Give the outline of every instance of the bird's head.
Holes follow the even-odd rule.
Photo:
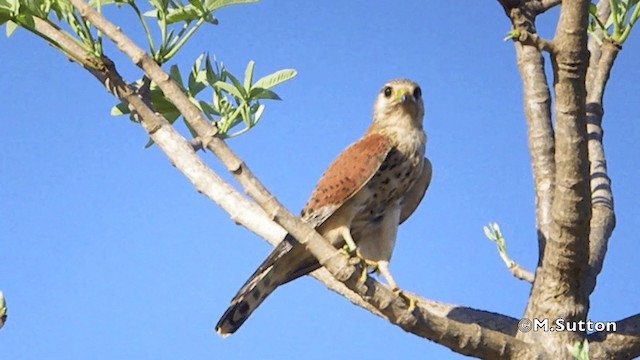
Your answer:
[[[417,83],[407,79],[398,79],[389,82],[383,86],[378,95],[374,107],[374,126],[378,127],[399,126],[410,126],[422,129],[423,118],[425,114],[421,88]]]

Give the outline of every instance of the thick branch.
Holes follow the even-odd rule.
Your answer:
[[[600,49],[600,57],[591,70],[592,75],[589,82],[586,108],[587,114],[588,147],[590,167],[590,180],[592,215],[590,225],[589,248],[589,270],[586,282],[587,293],[591,294],[595,288],[597,276],[601,272],[607,249],[608,241],[611,236],[615,226],[615,216],[611,181],[608,174],[604,150],[603,139],[602,119],[604,114],[603,99],[604,91],[615,60],[620,50],[619,46],[609,41],[605,41]]]
[[[287,211],[266,189],[253,175],[246,165],[231,151],[221,139],[217,138],[209,125],[171,79],[157,64],[144,60],[150,58],[114,26],[81,0],[71,0],[72,4],[79,9],[81,15],[91,22],[107,36],[115,42],[121,50],[131,57],[133,61],[144,69],[147,76],[157,84],[182,113],[190,124],[194,122],[194,128],[200,136],[206,139],[207,147],[214,152],[245,189],[271,217],[297,239],[339,280],[355,291],[389,318],[393,322],[407,331],[443,344],[458,352],[468,355],[472,354],[489,357],[537,357],[536,348],[498,332],[475,325],[461,323],[433,315],[419,307],[409,312],[405,300],[369,277],[363,284],[359,280],[362,271],[367,271],[359,264],[352,264],[338,251],[330,245],[312,228]],[[153,128],[151,134],[162,141],[169,140],[162,135],[173,135],[165,119],[159,128]],[[194,150],[183,137],[180,152]],[[191,179],[189,169],[178,168]],[[133,107],[138,106],[134,99],[127,99]],[[163,148],[168,154],[175,149]]]
[[[529,149],[531,156],[535,188],[537,231],[539,246],[539,264],[542,259],[546,242],[551,228],[551,208],[555,186],[555,147],[554,132],[551,117],[551,97],[545,70],[544,59],[538,47],[521,42],[516,42],[515,46],[518,65],[523,83],[525,113],[527,122]],[[511,20],[514,29],[521,33],[536,34],[535,21],[535,13],[526,7],[507,7],[504,1],[500,1],[505,7],[505,11]]]
[[[589,299],[584,287],[587,272],[589,245],[588,241],[591,213],[585,106],[586,93],[585,78],[588,64],[587,35],[588,15],[590,0],[578,0],[563,3],[561,14],[554,42],[555,50],[553,55],[556,66],[555,92],[556,96],[556,143],[555,160],[556,166],[555,187],[551,211],[552,223],[541,266],[538,270],[525,316],[529,318],[562,318],[566,321],[585,320],[589,305]],[[520,337],[543,344],[548,351],[554,351],[557,356],[568,356],[565,345],[580,341],[585,334],[574,332],[566,332],[550,335],[539,332],[530,332]]]
[[[590,344],[591,359],[600,359],[623,360],[635,358],[640,356],[640,313],[630,317],[617,321],[615,331],[603,332],[597,332],[589,335],[588,339]]]

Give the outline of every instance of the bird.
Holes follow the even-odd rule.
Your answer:
[[[406,79],[396,79],[385,84],[379,92],[374,103],[373,121],[364,136],[344,150],[326,170],[301,213],[301,220],[309,224],[335,247],[345,249],[348,254],[359,257],[382,276],[391,290],[398,291],[398,287],[388,267],[396,241],[398,227],[416,210],[431,182],[432,174],[432,164],[425,156],[427,136],[423,128],[425,110],[420,86],[414,81]],[[278,287],[318,269],[321,264],[294,238],[288,233],[239,290],[216,326],[216,332],[224,337],[236,332],[258,306]]]

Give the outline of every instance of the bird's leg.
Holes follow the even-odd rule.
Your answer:
[[[385,278],[391,290],[399,296],[404,298],[408,304],[408,311],[411,312],[415,309],[416,304],[416,300],[411,296],[405,293],[398,287],[389,270],[389,261],[379,261],[377,264],[377,269],[381,275]]]
[[[356,254],[356,256],[365,262],[365,268],[362,273],[358,281],[360,283],[364,283],[367,278],[367,269],[370,265],[368,260],[361,256],[357,250],[357,246],[351,235],[349,227],[344,226],[339,229],[340,234],[344,239],[346,244],[345,246],[348,254]]]
[[[350,253],[354,253],[356,251],[357,247],[350,233],[350,229],[346,226],[342,226],[339,230],[340,235],[342,236],[345,241],[347,246]]]
[[[388,286],[395,292],[398,288],[397,284],[393,278],[389,270],[389,262],[387,261],[378,261],[376,265],[377,265],[377,271],[384,277],[387,282]]]

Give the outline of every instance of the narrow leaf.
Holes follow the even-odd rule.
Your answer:
[[[242,83],[232,74],[227,71],[223,72],[229,77],[233,84],[241,95],[239,98],[244,99],[246,94],[247,94],[244,88]]]
[[[171,78],[175,81],[182,87],[183,87],[183,80],[179,69],[177,65],[172,65],[170,69],[170,74]]]
[[[112,107],[111,112],[110,111],[111,116],[120,116],[131,113],[129,107],[124,103],[122,102]]]
[[[18,27],[18,24],[12,21],[7,21],[6,24],[6,34],[7,38],[12,36],[15,31]]]
[[[296,70],[292,69],[286,69],[280,70],[275,72],[260,79],[254,84],[254,87],[261,88],[269,89],[286,81],[291,79],[297,75]]]
[[[250,92],[252,83],[253,82],[253,78],[255,63],[252,59],[248,64],[246,69],[245,72],[244,84],[244,88],[247,93]]]
[[[251,92],[250,96],[252,100],[266,99],[271,100],[281,100],[281,98],[274,92],[270,90],[262,88],[256,88],[254,87],[251,91]]]
[[[205,6],[209,12],[212,12],[224,7],[233,5],[250,3],[254,3],[260,1],[258,0],[208,0],[205,2]]]
[[[242,95],[238,89],[238,88],[228,83],[220,81],[216,81],[213,85],[217,88],[222,90],[232,95],[237,98],[242,99]]]

